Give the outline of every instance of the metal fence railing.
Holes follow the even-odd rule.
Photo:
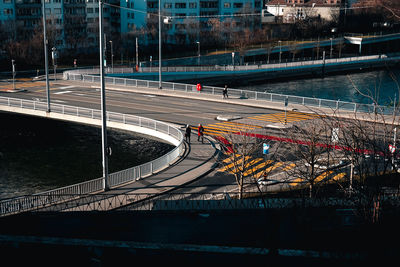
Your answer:
[[[394,106],[388,106],[368,104],[308,97],[262,92],[249,90],[233,89],[229,88],[229,92],[230,96],[246,99],[252,99],[280,103],[284,104],[286,100],[289,104],[299,104],[311,108],[315,107],[322,108],[326,108],[338,111],[342,110],[345,111],[371,113],[375,111],[382,115],[389,115],[394,114],[395,110]],[[254,69],[280,69],[300,67],[308,65],[309,66],[336,64],[344,64],[350,62],[375,61],[383,62],[387,60],[400,60],[400,57],[390,58],[384,57],[377,55],[368,56],[345,58],[339,58],[320,60],[274,64],[241,66],[212,66],[215,70],[230,71],[244,71]],[[186,92],[196,92],[201,94],[218,95],[222,95],[223,87],[206,86],[202,86],[201,91],[197,91],[196,85],[170,82],[162,82],[162,89],[167,90]],[[157,89],[159,88],[159,81],[143,80],[114,77],[105,77],[106,84],[118,85],[128,87],[139,87]],[[64,79],[77,80],[92,83],[99,83],[98,69],[89,69],[85,70],[76,70],[64,72]],[[178,70],[178,67],[163,67],[161,71],[169,71]],[[193,70],[202,67],[187,67]],[[179,67],[183,72],[185,68]],[[129,70],[124,69],[124,72]]]
[[[149,129],[168,135],[175,139],[177,145],[173,150],[162,156],[156,159],[146,163],[113,173],[109,174],[109,183],[110,187],[115,187],[121,184],[137,180],[157,172],[171,164],[182,152],[184,148],[183,141],[183,134],[179,129],[162,122],[142,117],[112,112],[107,112],[107,120],[109,121],[132,125]],[[59,195],[70,195],[75,197],[82,194],[88,194],[101,191],[103,188],[103,183],[104,177],[56,189],[39,193],[29,197],[19,197],[8,199],[0,200],[0,216],[17,213],[30,210],[52,204]],[[101,119],[101,113],[99,110],[56,104],[51,104],[51,112],[56,113],[99,120]],[[47,111],[47,103],[43,102],[3,97],[0,97],[0,106],[5,106],[32,110]]]
[[[183,210],[195,211],[204,210],[229,210],[252,209],[270,209],[332,207],[333,208],[371,208],[378,201],[382,204],[390,204],[389,208],[400,209],[399,195],[383,195],[378,199],[360,198],[359,196],[345,197],[305,198],[289,198],[261,197],[256,195],[251,198],[247,198],[239,199],[237,193],[216,192],[210,193],[170,193],[164,194],[128,193],[114,194],[109,193],[87,194],[59,194],[47,195],[41,194],[21,197],[14,201],[10,202],[7,206],[1,204],[0,209],[1,214],[5,213],[9,210],[15,210],[46,211],[56,212],[63,211],[107,211],[111,210],[138,211]],[[6,206],[8,210],[3,210]]]

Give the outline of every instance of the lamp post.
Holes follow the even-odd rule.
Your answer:
[[[161,55],[162,57],[161,48],[161,42],[162,44],[161,35],[161,0],[159,0],[158,3],[158,13],[159,31],[159,89],[162,89],[162,60]]]
[[[332,58],[333,46],[332,47],[333,44],[332,43],[333,41],[331,37],[330,40],[330,58]]]
[[[45,69],[46,83],[47,101],[47,112],[50,112],[50,96],[49,87],[48,68],[48,53],[47,48],[48,42],[46,34],[46,21],[45,4],[45,0],[42,0],[43,4],[42,3],[43,22],[43,37],[44,45],[45,63]]]
[[[138,59],[138,39],[136,36],[136,71],[138,71],[138,64],[139,66]]]
[[[15,60],[12,59],[11,62],[12,60],[12,69],[13,83],[13,90],[15,90],[15,76],[16,72],[15,67]]]
[[[197,41],[196,42],[198,46],[198,65],[200,65],[200,43],[201,42]]]
[[[56,60],[57,58],[57,54],[56,50],[58,50],[54,47],[52,47],[52,60],[54,71],[54,80],[56,80],[56,68],[57,64]]]
[[[112,40],[108,41],[110,42],[111,50],[111,63],[112,73],[114,73],[113,62],[113,56],[114,58],[113,49],[113,44]]]
[[[281,63],[281,53],[282,55],[281,48],[281,40],[278,41],[279,45],[279,63]]]
[[[108,171],[108,150],[107,143],[106,112],[106,106],[105,91],[104,68],[104,49],[105,41],[104,43],[103,20],[103,4],[102,0],[99,0],[99,42],[100,64],[100,72],[101,94],[101,109],[102,131],[102,156],[103,176],[104,180],[103,181],[103,190],[105,191],[109,190]]]

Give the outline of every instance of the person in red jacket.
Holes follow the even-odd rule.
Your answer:
[[[203,126],[200,124],[199,123],[198,130],[198,140],[199,142],[201,138],[201,140],[202,144],[203,142],[204,129]]]

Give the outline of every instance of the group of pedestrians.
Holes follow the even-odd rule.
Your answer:
[[[200,139],[203,144],[204,140],[204,128],[200,123],[198,126],[197,132],[198,130],[198,139],[196,140],[200,141]],[[186,125],[185,136],[185,140],[190,144],[191,129],[190,125]],[[223,90],[223,97],[224,99],[229,97],[228,94],[228,89],[226,84]],[[200,87],[200,91],[201,90],[201,86],[199,83],[197,86],[198,91]]]
[[[196,140],[200,141],[200,139],[203,144],[204,140],[204,128],[200,123],[198,126],[198,139]],[[190,141],[191,129],[190,125],[186,125],[185,135],[185,139],[190,145]]]

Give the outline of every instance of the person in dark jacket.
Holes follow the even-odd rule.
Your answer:
[[[185,135],[185,139],[190,145],[190,143],[191,127],[188,125],[186,125]]]
[[[223,98],[228,98],[228,89],[226,84],[223,90]]]

